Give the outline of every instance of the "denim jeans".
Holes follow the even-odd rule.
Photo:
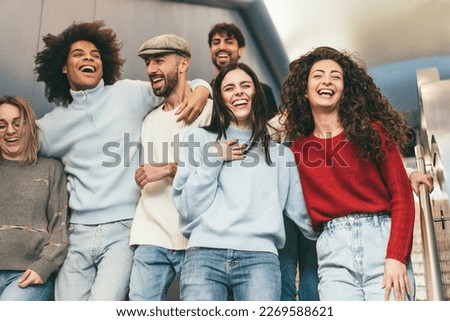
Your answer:
[[[367,300],[376,301],[384,300],[384,290],[382,286],[387,245],[390,233],[391,219],[389,215],[365,214],[353,214],[337,218],[324,225],[324,229],[317,242],[317,249],[319,264],[319,294],[321,300],[363,301]],[[411,291],[410,301],[415,299],[415,283],[411,263],[407,267]],[[394,293],[391,293],[391,301]]]
[[[167,292],[175,277],[180,275],[185,250],[171,250],[156,246],[146,245],[139,245],[135,251],[131,275],[130,288],[130,292],[129,296],[132,301],[142,300],[149,301],[159,301],[166,300]]]
[[[124,300],[127,298],[134,251],[129,248],[129,239],[132,220],[126,220],[96,225],[69,224],[69,243],[67,256],[56,278],[55,300],[83,301],[89,300],[112,301]]]
[[[318,286],[319,281],[318,276],[318,266],[316,248],[316,242],[305,238],[293,221],[286,217],[284,217],[285,230],[286,234],[286,242],[284,248],[279,251],[279,257],[282,281],[281,301],[294,301],[298,300],[307,301],[319,301]],[[296,288],[297,263],[300,277],[299,288]]]
[[[55,274],[50,275],[48,279],[44,284],[36,285],[30,285],[25,288],[18,287],[18,281],[25,271],[0,270],[0,301],[47,301],[53,299],[54,292]]]
[[[226,301],[229,289],[233,294],[234,300],[239,301],[276,301],[280,300],[281,290],[281,276],[278,258],[276,254],[268,252],[250,251],[242,251],[226,249],[196,248],[190,248],[186,252],[181,275],[181,299],[185,301]]]

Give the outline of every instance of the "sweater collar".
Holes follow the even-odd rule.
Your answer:
[[[310,135],[311,138],[316,141],[324,141],[331,140],[335,141],[344,139],[345,137],[345,130],[344,130],[338,134],[334,136],[326,137],[328,138],[322,138],[315,136],[312,132]]]
[[[250,129],[243,129],[231,126],[229,126],[226,130],[227,139],[237,139],[241,142],[248,142],[251,138],[252,134],[252,130]]]
[[[78,91],[70,90],[71,95],[73,99],[73,101],[72,105],[77,105],[81,104],[84,105],[88,104],[88,105],[96,101],[98,97],[100,97],[102,94],[105,87],[103,78],[101,79],[99,83],[95,88],[91,89]]]
[[[0,165],[10,167],[20,167],[28,165],[24,163],[25,162],[14,160],[0,159]]]

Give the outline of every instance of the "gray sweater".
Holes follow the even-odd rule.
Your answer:
[[[10,270],[23,271],[30,269],[38,273],[45,282],[51,273],[55,272],[62,263],[66,255],[68,242],[67,227],[67,203],[68,199],[66,177],[61,163],[55,159],[39,158],[37,164],[33,166],[16,161],[0,160],[0,270]]]

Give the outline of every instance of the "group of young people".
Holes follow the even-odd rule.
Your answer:
[[[0,186],[2,190],[0,226],[0,287],[0,300],[49,300],[62,300],[164,300],[175,276],[180,276],[180,299],[187,300],[277,300],[294,296],[297,264],[311,267],[311,288],[300,293],[300,299],[355,300],[414,299],[414,278],[409,258],[414,220],[414,204],[411,186],[423,183],[432,188],[430,178],[415,171],[409,178],[402,163],[401,150],[407,142],[408,125],[382,94],[366,71],[347,53],[327,47],[319,47],[293,61],[288,75],[282,86],[280,111],[277,115],[270,106],[270,92],[248,65],[239,62],[245,44],[238,28],[230,23],[212,27],[208,40],[216,73],[211,85],[201,80],[187,81],[191,50],[187,41],[173,34],[165,34],[149,39],[139,48],[138,55],[144,60],[149,81],[119,80],[123,62],[116,34],[101,21],[87,23],[74,23],[58,35],[45,35],[45,48],[36,55],[37,80],[45,83],[45,94],[49,101],[61,104],[36,122],[29,103],[19,97],[5,96],[0,101]],[[307,240],[312,255],[297,251],[293,258],[290,246],[297,248],[300,239],[287,232],[287,222],[291,222]],[[120,165],[112,167],[104,150],[113,147]],[[140,148],[124,149],[131,142],[140,142]],[[301,258],[311,263],[302,265]]]

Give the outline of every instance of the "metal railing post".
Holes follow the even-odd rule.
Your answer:
[[[434,222],[429,192],[425,184],[420,184],[419,189],[420,215],[421,232],[423,247],[425,276],[426,282],[427,300],[434,301],[443,301],[443,286],[441,276],[440,265],[436,241],[436,236],[434,226]],[[426,175],[425,163],[422,146],[419,144],[415,146],[415,152],[418,171]]]

